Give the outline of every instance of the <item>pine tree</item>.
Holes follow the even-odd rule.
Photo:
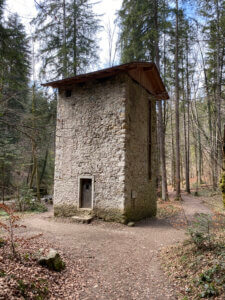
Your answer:
[[[97,52],[96,33],[99,28],[98,20],[92,9],[92,5],[89,0],[62,0],[58,1],[54,0],[47,1],[42,1],[38,7],[38,15],[33,21],[36,27],[35,37],[40,41],[40,54],[42,62],[42,75],[46,76],[47,73],[51,74],[51,79],[61,77],[73,76],[83,72],[95,62],[97,58],[96,50]]]
[[[0,99],[1,101],[3,96],[4,74],[4,58],[7,52],[6,48],[7,44],[8,36],[8,32],[6,28],[4,26],[4,17],[3,19],[4,11],[4,6],[5,0],[0,0]],[[1,110],[0,112],[1,114]]]
[[[4,33],[4,39],[2,43],[3,46],[0,53],[1,57],[1,65],[0,80],[1,84],[0,95],[0,166],[1,170],[0,175],[0,179],[2,191],[2,196],[4,199],[5,190],[7,190],[13,186],[13,181],[12,177],[16,170],[16,165],[19,159],[21,151],[19,151],[18,146],[21,136],[18,128],[25,112],[28,96],[29,57],[29,44],[23,25],[20,23],[17,15],[12,15],[1,25],[1,29]],[[0,14],[3,14],[2,9]]]
[[[149,1],[149,0],[140,1],[136,0],[123,0],[122,8],[119,12],[121,35],[120,39],[122,48],[121,57],[123,63],[137,60],[142,61],[154,61],[160,71],[161,64],[166,61],[166,57],[161,63],[159,57],[163,56],[163,52],[160,48],[160,43],[162,43],[161,36],[166,30],[170,23],[167,19],[169,10],[166,1],[160,0]],[[162,200],[168,200],[167,182],[165,148],[165,124],[163,118],[162,103],[158,102],[158,121],[159,143],[162,180]]]
[[[157,36],[159,36],[158,44],[162,43],[160,39],[161,35],[170,25],[168,18],[169,9],[166,0],[159,0],[155,1],[145,0],[140,1],[138,0],[124,0],[119,14],[121,33],[120,39],[121,43],[121,59],[123,63],[128,62],[133,60],[144,61],[156,61],[157,52],[157,48],[156,46]],[[156,11],[157,9],[157,20],[158,18],[157,30],[155,27]]]
[[[132,61],[149,61],[150,59],[147,54],[148,50],[145,48],[144,41],[144,36],[143,27],[145,23],[143,19],[144,9],[146,6],[146,1],[130,0],[123,0],[122,7],[119,13],[121,32],[121,38],[120,36],[121,46],[121,61],[124,63]]]
[[[185,178],[186,192],[190,194],[190,103],[191,99],[190,84],[190,79],[193,74],[193,65],[190,60],[191,53],[191,49],[194,45],[196,34],[195,28],[191,22],[187,17],[182,9],[179,12],[179,31],[178,29],[179,43],[178,57],[179,65],[179,78],[180,82],[179,86],[180,96],[180,106],[179,113],[182,117],[182,121],[180,125],[180,131],[184,133],[181,134],[180,147],[185,149],[181,153],[181,158],[184,162]]]

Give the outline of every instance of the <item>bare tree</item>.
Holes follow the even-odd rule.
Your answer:
[[[115,62],[119,47],[119,41],[118,37],[117,30],[118,27],[116,22],[113,23],[113,25],[109,18],[108,21],[104,28],[107,35],[108,49],[108,59],[107,63],[110,67],[114,65],[115,63]]]

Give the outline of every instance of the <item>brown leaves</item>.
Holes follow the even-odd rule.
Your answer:
[[[9,230],[9,227],[4,223],[0,221],[0,227],[1,227],[7,231]]]
[[[173,200],[169,201],[165,201],[159,200],[157,204],[157,217],[160,219],[164,219],[168,221],[174,228],[179,229],[183,228],[187,226],[187,221],[184,214],[181,204],[182,203]]]
[[[204,292],[205,284],[201,284],[200,279],[202,274],[206,274],[215,268],[215,267],[220,266],[223,259],[223,247],[220,246],[224,243],[225,237],[225,232],[215,232],[215,240],[216,244],[215,248],[202,251],[197,250],[195,246],[189,241],[186,241],[175,246],[169,247],[162,250],[161,253],[162,265],[164,270],[170,277],[177,288],[177,291],[179,295],[179,299],[198,299],[201,297],[199,295]],[[214,281],[211,282],[219,294],[214,296],[214,299],[224,299],[223,297],[222,276],[220,276]],[[210,287],[211,281],[209,285]]]
[[[36,237],[31,244],[27,238],[23,244],[18,244],[18,251],[20,254],[20,259],[14,258],[10,258],[8,254],[9,246],[7,246],[4,252],[0,247],[0,257],[4,258],[0,260],[0,270],[4,271],[4,276],[0,278],[0,299],[11,299],[9,300],[19,299],[79,299],[79,293],[85,284],[84,271],[84,267],[81,263],[80,260],[74,259],[68,254],[63,253],[59,251],[60,255],[66,263],[67,269],[60,273],[51,271],[38,265],[37,260],[38,253],[40,253],[40,247],[44,252],[53,246],[41,237]]]

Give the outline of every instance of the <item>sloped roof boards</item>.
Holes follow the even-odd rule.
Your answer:
[[[133,62],[131,63],[125,64],[85,74],[83,74],[73,77],[67,78],[60,80],[49,82],[42,85],[45,86],[50,86],[54,88],[67,87],[77,83],[84,83],[90,80],[105,78],[109,77],[114,76],[121,73],[127,73],[131,78],[137,82],[143,87],[151,94],[155,96],[159,100],[166,100],[170,98],[168,94],[161,78],[158,70],[155,64],[147,62]]]

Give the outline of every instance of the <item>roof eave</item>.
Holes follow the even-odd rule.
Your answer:
[[[164,85],[159,73],[158,69],[154,63],[144,62],[134,62],[109,68],[93,72],[59,80],[46,83],[41,85],[46,87],[50,86],[54,88],[68,87],[78,83],[84,82],[90,79],[96,79],[105,78],[117,75],[117,74],[125,72],[136,81],[158,100],[168,100],[169,96]],[[157,87],[155,90],[155,85]]]

